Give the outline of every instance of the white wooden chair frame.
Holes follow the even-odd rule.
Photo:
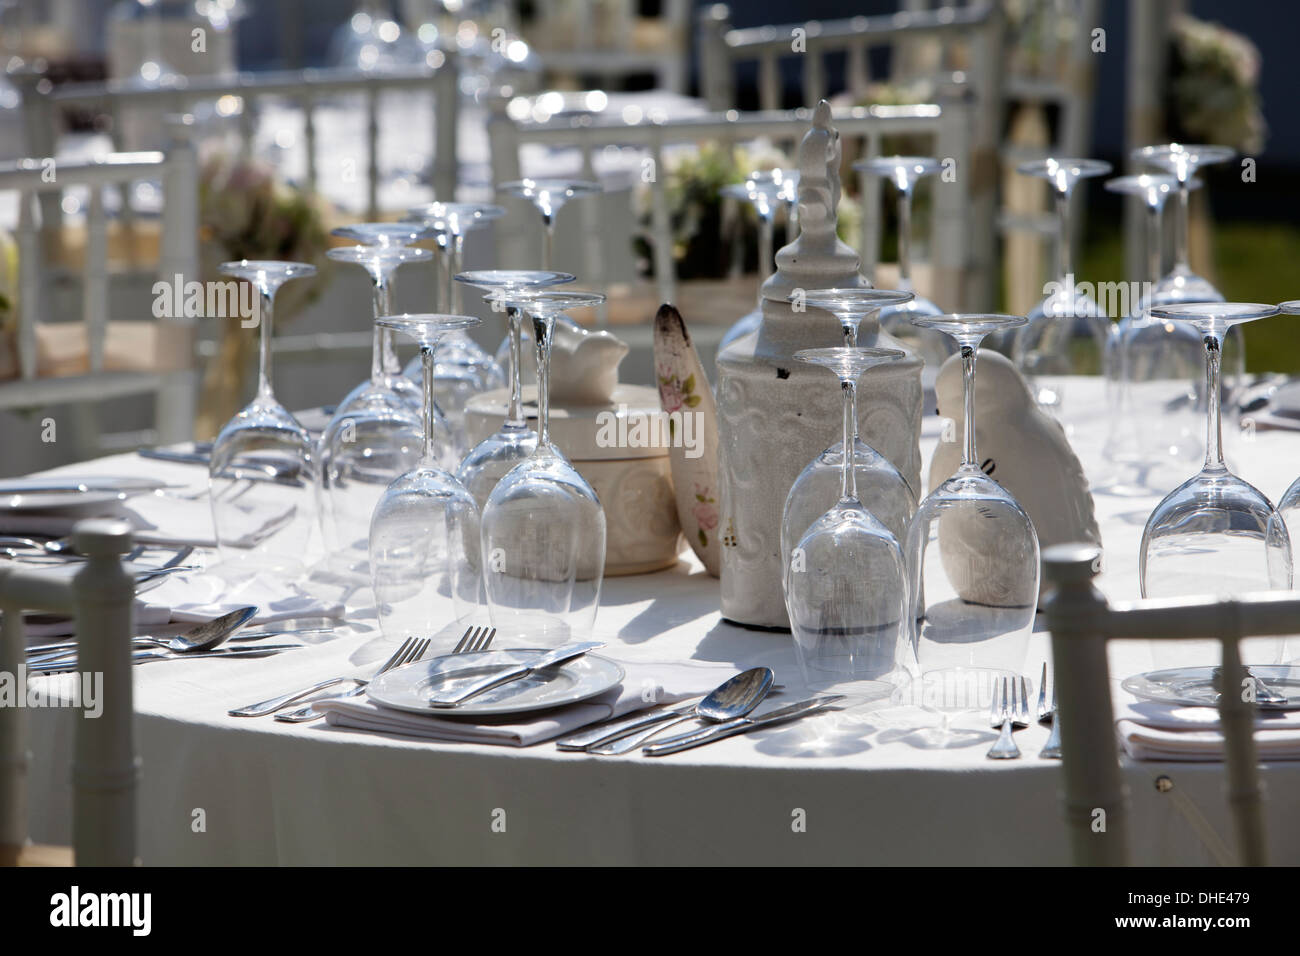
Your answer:
[[[59,107],[67,106],[100,106],[114,116],[131,107],[149,107],[161,112],[183,112],[198,102],[217,100],[224,96],[239,96],[245,105],[239,120],[242,149],[251,150],[259,98],[278,97],[299,101],[304,114],[304,144],[307,160],[305,188],[315,191],[318,180],[316,109],[321,100],[346,94],[363,93],[366,105],[367,217],[378,218],[379,150],[378,98],[385,93],[431,90],[434,98],[434,129],[431,177],[435,196],[454,199],[458,180],[455,144],[459,107],[458,58],[449,52],[441,66],[371,72],[351,69],[316,69],[238,74],[232,77],[190,77],[176,87],[150,88],[120,81],[68,84],[49,90],[44,76],[35,70],[10,74],[22,96],[29,152],[38,155],[56,155]]]
[[[675,302],[676,285],[671,238],[670,214],[665,185],[664,150],[666,146],[712,140],[734,144],[763,137],[796,145],[811,119],[806,111],[725,112],[656,123],[648,120],[628,125],[619,118],[563,117],[539,124],[521,124],[508,117],[504,100],[493,103],[489,128],[494,186],[521,177],[519,149],[525,143],[578,147],[582,153],[584,178],[594,179],[594,157],[608,144],[645,148],[656,172],[650,184],[655,281],[661,301]],[[881,137],[893,134],[920,133],[934,136],[936,154],[956,160],[957,179],[934,192],[931,255],[937,289],[935,297],[947,302],[964,302],[976,270],[974,250],[989,244],[981,238],[991,234],[991,222],[980,223],[970,200],[971,175],[963,172],[970,169],[969,104],[958,99],[934,105],[857,108],[835,111],[832,123],[846,141],[863,140],[865,156],[878,155]],[[537,225],[519,219],[523,203],[512,203],[497,230],[503,263],[529,262],[530,241]],[[879,239],[879,185],[862,177],[863,216],[860,246],[864,263],[874,266]],[[588,281],[599,287],[602,283],[598,211],[593,204],[578,204],[590,211],[588,260],[597,266]]]
[[[707,5],[698,16],[698,41],[701,93],[714,110],[734,107],[734,68],[737,63],[757,62],[760,108],[773,110],[781,104],[780,60],[800,56],[806,105],[812,105],[826,95],[824,55],[834,52],[846,53],[849,88],[856,92],[866,91],[869,50],[925,38],[971,37],[972,64],[960,87],[970,99],[964,180],[974,241],[967,252],[972,266],[956,299],[936,291],[935,297],[960,309],[993,308],[996,291],[996,244],[992,241],[997,211],[997,168],[1003,118],[1003,19],[998,3],[982,2],[965,7],[731,30],[726,4]],[[804,52],[792,52],[792,38],[795,28],[804,32]]]
[[[129,866],[136,862],[136,794],[140,770],[135,748],[131,652],[133,628],[134,579],[123,567],[121,557],[131,549],[131,527],[126,521],[98,518],[79,523],[74,530],[75,547],[88,560],[73,578],[54,570],[7,563],[0,567],[0,610],[4,611],[0,634],[0,673],[21,674],[26,645],[22,612],[28,609],[76,616],[78,672],[103,675],[100,717],[74,721],[73,804],[72,834],[75,863],[88,866]],[[27,707],[0,707],[0,846],[19,849],[28,842],[27,781],[31,758],[27,748]],[[26,693],[24,682],[19,682],[19,693]]]
[[[1111,604],[1090,582],[1100,568],[1101,550],[1093,545],[1067,544],[1048,548],[1043,555],[1045,571],[1056,588],[1046,602],[1055,673],[1063,676],[1058,685],[1058,715],[1063,756],[1064,797],[1063,811],[1075,862],[1084,865],[1129,865],[1127,798],[1120,771],[1106,649],[1108,639],[1210,639],[1222,642],[1223,687],[1242,688],[1246,673],[1240,660],[1239,641],[1246,637],[1294,634],[1300,614],[1300,598],[1277,592],[1265,592],[1229,599],[1149,600]],[[1253,707],[1239,693],[1222,693],[1218,704],[1226,754],[1227,799],[1233,818],[1240,864],[1253,866],[1266,864],[1261,785],[1258,778]],[[1102,833],[1093,828],[1097,809],[1105,810],[1106,827]]]
[[[0,189],[19,192],[19,219],[16,235],[19,257],[19,291],[17,341],[19,379],[0,383],[0,409],[31,408],[66,402],[94,402],[131,394],[156,393],[156,430],[159,441],[175,443],[192,435],[195,400],[195,373],[191,359],[184,368],[171,371],[105,372],[104,353],[108,322],[109,286],[107,220],[103,199],[104,187],[119,187],[141,179],[162,179],[163,199],[158,277],[170,285],[178,274],[186,281],[198,278],[198,173],[190,117],[175,117],[167,122],[172,142],[167,152],[117,153],[86,162],[56,162],[49,180],[44,159],[27,159],[0,165]],[[82,310],[89,348],[89,372],[81,376],[37,377],[37,324],[47,316],[47,267],[43,223],[38,224],[38,198],[49,195],[55,208],[60,208],[59,192],[73,186],[89,187]],[[194,320],[181,316],[156,320],[186,326],[185,339],[191,338]]]

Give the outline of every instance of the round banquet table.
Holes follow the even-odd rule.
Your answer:
[[[1024,759],[992,762],[984,755],[996,735],[979,715],[957,720],[962,745],[936,749],[918,729],[936,718],[915,709],[831,712],[656,760],[635,754],[603,758],[560,752],[549,742],[526,748],[417,740],[336,727],[228,717],[227,710],[383,659],[393,645],[379,637],[367,587],[349,595],[346,621],[333,640],[266,659],[157,663],[135,668],[137,744],[142,760],[139,812],[142,860],[157,865],[394,864],[1068,864],[1069,852],[1059,810],[1060,762],[1037,759],[1048,730],[1035,724],[1017,735]],[[798,673],[788,635],[747,630],[720,620],[718,584],[687,551],[675,567],[657,574],[607,579],[596,627],[611,656],[634,661],[698,660],[774,667],[779,682]],[[1133,860],[1151,865],[1215,863],[1203,838],[1205,822],[1231,846],[1221,763],[1139,763],[1124,757],[1133,815]],[[40,842],[69,843],[69,771],[74,711],[33,710],[32,837]],[[1107,556],[1098,585],[1111,599],[1137,598],[1137,558],[1142,525],[1157,499],[1098,496],[1094,496]],[[1278,501],[1300,462],[1300,433],[1260,430],[1229,439],[1229,457],[1237,472]],[[1300,831],[1292,810],[1300,801],[1300,762],[1265,764],[1267,833],[1272,863],[1300,863]],[[1106,424],[1099,380],[1075,393],[1071,440],[1087,465],[1098,460]],[[101,459],[62,471],[152,475],[202,488],[204,470],[128,456]],[[1111,642],[1111,675],[1118,702],[1121,678],[1153,666],[1145,642]],[[1050,650],[1041,615],[1024,670],[1034,683]],[[940,420],[927,417],[921,441],[926,462],[940,434]],[[1162,774],[1174,779],[1173,791],[1158,792],[1153,783]]]

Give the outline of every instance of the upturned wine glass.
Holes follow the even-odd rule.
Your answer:
[[[409,247],[409,243],[434,236],[432,231],[417,224],[403,223],[362,223],[335,229],[332,234],[360,242],[357,246],[339,247],[328,250],[326,255],[334,261],[359,265],[366,269],[372,283],[372,310],[375,318],[392,312],[391,303],[392,277],[398,267],[409,262],[428,260],[432,254],[427,250]],[[379,343],[385,387],[419,414],[422,406],[423,396],[419,388],[401,375],[401,364],[392,343],[392,334],[388,329],[379,328]],[[339,405],[344,405],[356,394],[371,387],[372,382],[368,379],[351,390]]]
[[[1032,521],[1010,492],[980,469],[975,440],[975,374],[978,343],[988,334],[1023,326],[1026,319],[1008,315],[956,314],[914,317],[912,322],[947,333],[960,347],[964,389],[962,462],[955,473],[939,485],[921,502],[907,532],[905,547],[912,605],[909,621],[921,676],[924,705],[945,715],[945,721],[953,713],[988,707],[993,678],[1017,674],[1023,666],[1036,611],[1039,588],[1039,544]]]
[[[855,470],[842,455],[838,500],[806,528],[784,554],[784,596],[799,659],[807,686],[817,690],[831,689],[856,697],[881,700],[910,679],[905,666],[910,659],[906,618],[909,604],[906,564],[898,538],[861,499]],[[829,369],[838,376],[843,396],[843,447],[857,446],[856,382],[870,368],[906,357],[904,352],[893,349],[838,347],[797,351],[793,358]]]
[[[915,291],[911,276],[911,248],[913,196],[918,180],[937,172],[942,168],[938,159],[931,157],[895,156],[871,157],[852,164],[855,170],[878,176],[890,183],[896,191],[899,228],[898,241],[898,290]],[[883,329],[912,348],[926,362],[923,372],[930,380],[930,388],[939,368],[954,350],[949,338],[931,330],[921,329],[910,323],[911,315],[943,315],[940,308],[924,297],[917,296],[904,304],[883,308],[878,318]]]
[[[1154,295],[1162,270],[1162,212],[1167,197],[1178,191],[1179,183],[1173,176],[1143,174],[1109,179],[1104,186],[1108,191],[1141,198],[1146,215],[1147,270],[1145,292],[1120,321],[1111,342],[1112,356],[1107,365],[1110,417],[1110,429],[1103,455],[1115,470],[1098,490],[1121,495],[1149,495],[1153,489],[1167,490],[1173,483],[1163,484],[1168,466],[1193,461],[1201,452],[1203,401],[1196,383],[1203,378],[1204,357],[1199,333],[1186,323],[1155,320],[1149,313],[1150,306],[1162,304]]]
[[[830,446],[805,466],[788,493],[783,512],[781,533],[782,553],[787,555],[812,523],[834,506],[841,493],[844,445],[842,440]],[[859,437],[854,444],[854,477],[860,499],[883,524],[901,541],[907,524],[916,508],[916,495],[896,466]],[[804,293],[806,305],[831,311],[840,321],[846,347],[855,347],[862,322],[878,309],[906,302],[912,293],[864,288],[810,290]]]
[[[1277,510],[1288,531],[1289,538],[1300,531],[1300,476],[1287,488],[1278,504]],[[1300,315],[1300,300],[1289,300],[1278,304],[1279,312],[1294,315]]]
[[[759,283],[758,300],[761,307],[763,284],[775,269],[774,250],[774,222],[776,210],[784,206],[787,216],[787,236],[792,235],[796,222],[793,211],[797,208],[798,170],[777,169],[751,172],[743,183],[725,185],[721,191],[721,196],[749,203],[754,208],[759,220]],[[760,310],[755,310],[734,323],[719,340],[718,352],[722,352],[732,341],[756,329],[762,316]]]
[[[1215,145],[1169,143],[1138,148],[1130,155],[1134,161],[1148,164],[1173,175],[1178,182],[1178,217],[1176,222],[1173,269],[1156,284],[1155,296],[1164,302],[1223,301],[1223,296],[1209,281],[1195,274],[1189,264],[1188,241],[1190,198],[1194,176],[1200,166],[1227,162],[1235,156],[1235,151],[1228,147]]]
[[[1278,306],[1254,303],[1203,302],[1162,306],[1151,309],[1152,318],[1189,324],[1201,334],[1204,348],[1207,404],[1205,456],[1201,470],[1169,494],[1153,511],[1144,528],[1140,557],[1141,590],[1144,597],[1171,597],[1193,594],[1238,594],[1254,590],[1290,587],[1292,576],[1291,543],[1274,507],[1260,491],[1228,470],[1223,457],[1220,406],[1220,350],[1224,334],[1230,326],[1278,314]]]
[[[481,589],[480,561],[478,554],[480,515],[472,496],[454,475],[442,467],[438,459],[432,396],[434,389],[434,355],[438,339],[448,332],[470,328],[480,320],[468,316],[436,314],[382,316],[379,321],[385,328],[411,337],[419,343],[424,368],[423,446],[418,465],[390,483],[377,503],[369,523],[369,563],[381,630],[388,639],[399,640],[409,637],[431,637],[443,631],[449,617],[458,621],[468,618],[479,604]]]
[[[534,645],[553,646],[588,637],[594,625],[603,579],[606,543],[606,518],[594,489],[551,441],[549,430],[549,372],[551,337],[557,315],[570,310],[600,305],[605,296],[589,292],[545,290],[516,294],[517,300],[532,320],[538,368],[538,436],[533,454],[510,470],[492,489],[483,512],[481,549],[488,606],[493,625]]]
[[[250,282],[258,290],[260,351],[257,390],[253,400],[224,425],[213,444],[209,470],[209,492],[216,538],[225,570],[236,578],[268,572],[291,578],[301,574],[313,519],[313,494],[317,465],[314,444],[309,434],[275,397],[272,386],[271,355],[273,304],[277,289],[286,281],[316,275],[313,264],[266,260],[242,260],[221,264],[220,273]]]
[[[1012,347],[1012,358],[1028,380],[1038,403],[1060,419],[1066,386],[1072,376],[1103,374],[1112,324],[1093,298],[1077,287],[1072,256],[1069,204],[1076,183],[1081,179],[1109,174],[1112,168],[1109,163],[1091,159],[1049,158],[1020,164],[1017,168],[1018,173],[1047,180],[1054,193],[1058,219],[1057,262],[1056,274],[1045,296],[1028,314],[1026,323],[1016,334]]]
[[[506,378],[501,366],[464,330],[448,333],[439,344],[436,359],[437,400],[451,430],[452,443],[460,457],[468,450],[464,419],[466,404],[475,394],[505,386]],[[442,308],[457,314],[464,312],[461,286],[454,281],[454,276],[463,270],[464,243],[466,234],[501,217],[505,211],[500,206],[478,203],[449,203],[433,202],[408,209],[407,218],[434,230],[439,260],[436,271],[442,281],[435,281],[435,309]],[[418,354],[404,369],[407,379],[417,382],[422,374]]]
[[[469,451],[460,464],[458,475],[482,509],[497,482],[516,465],[532,456],[536,448],[537,434],[529,427],[522,405],[522,351],[521,316],[517,303],[517,296],[525,291],[541,289],[574,281],[573,274],[536,270],[478,270],[456,275],[456,281],[489,292],[494,310],[499,309],[505,313],[508,328],[509,358],[508,364],[510,393],[505,417],[500,428]]]
[[[512,196],[529,200],[539,212],[543,226],[543,240],[541,264],[543,270],[551,270],[553,266],[555,219],[560,209],[572,199],[599,193],[603,191],[601,184],[591,181],[548,178],[525,179],[505,183],[498,187],[499,191]]]

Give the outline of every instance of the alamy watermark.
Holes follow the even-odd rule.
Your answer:
[[[601,411],[596,417],[597,427],[596,444],[602,448],[683,448],[687,458],[699,458],[703,453],[703,425],[700,412],[679,409],[669,412],[629,415],[627,404],[620,404],[616,410]]]
[[[103,714],[103,672],[69,672],[53,676],[49,681],[29,681],[26,666],[19,664],[17,673],[0,671],[0,707],[35,708],[69,707],[83,710],[83,717],[95,719]]]
[[[154,298],[152,310],[155,318],[238,318],[242,328],[256,328],[260,322],[260,296],[251,283],[232,279],[202,282],[193,280],[187,282],[181,274],[175,274],[171,281],[159,279],[152,287]]]
[[[1149,282],[1076,282],[1073,274],[1069,273],[1061,280],[1053,280],[1046,283],[1043,288],[1045,315],[1057,317],[1076,315],[1074,303],[1080,300],[1090,300],[1095,303],[1099,314],[1109,318],[1120,319],[1134,314],[1140,303],[1149,301],[1153,293],[1153,285]]]

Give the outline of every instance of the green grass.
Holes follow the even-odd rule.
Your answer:
[[[1300,298],[1300,229],[1282,224],[1229,223],[1213,225],[1217,285],[1228,300],[1271,303]],[[1300,373],[1300,316],[1280,316],[1248,324],[1245,328],[1248,370],[1252,372]],[[1111,280],[1123,275],[1122,235],[1117,228],[1108,228],[1087,238],[1080,275],[1095,282]]]

